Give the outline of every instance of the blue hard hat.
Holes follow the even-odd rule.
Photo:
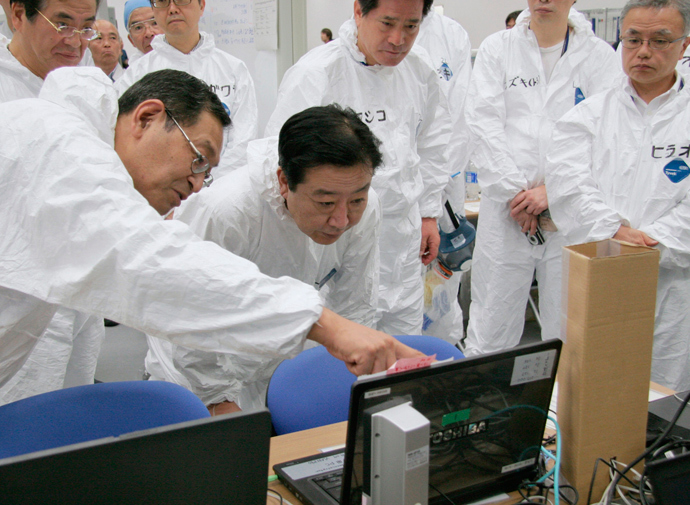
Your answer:
[[[131,13],[135,10],[139,8],[146,7],[151,7],[150,0],[129,0],[125,3],[124,12],[124,17],[125,27],[129,32],[129,20]]]

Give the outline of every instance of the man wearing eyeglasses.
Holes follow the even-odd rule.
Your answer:
[[[219,163],[224,129],[231,122],[216,95],[201,81],[175,69],[150,73],[118,99],[106,75],[94,68],[62,68],[50,73],[38,99],[0,104],[0,171],[4,182],[0,187],[0,351],[0,385],[12,376],[51,320],[57,304],[118,321],[155,336],[208,351],[290,357],[300,351],[306,337],[323,344],[356,375],[384,370],[398,358],[420,355],[386,335],[348,321],[324,307],[314,287],[286,277],[274,279],[260,273],[254,264],[197,237],[185,224],[160,218],[192,193],[200,191],[212,167]]]
[[[128,39],[136,49],[129,57],[130,65],[143,55],[149,53],[152,49],[151,42],[155,36],[163,33],[163,31],[158,25],[153,15],[153,11],[149,0],[129,0],[125,3],[124,14],[124,20],[128,33]]]
[[[36,97],[47,74],[53,69],[64,66],[76,66],[81,60],[90,40],[96,37],[97,33],[92,28],[96,16],[97,4],[96,0],[11,0],[11,19],[16,32],[9,44],[0,44],[0,103],[21,98]]]
[[[107,20],[97,20],[92,27],[98,31],[98,36],[93,40],[88,43],[94,60],[94,65],[101,69],[114,82],[122,76],[124,70],[120,64],[119,59],[122,53],[123,43],[115,26]]]
[[[280,136],[250,142],[248,153],[248,164],[218,181],[210,190],[194,195],[174,217],[189,225],[197,235],[255,263],[263,273],[275,278],[288,276],[314,286],[328,307],[349,320],[372,328],[376,313],[378,290],[378,242],[381,210],[377,196],[371,187],[372,175],[382,162],[379,141],[351,109],[344,110],[332,104],[327,106],[309,108],[291,117],[281,129]],[[146,369],[152,379],[170,381],[183,385],[199,396],[214,414],[223,414],[240,408],[246,410],[264,406],[269,378],[282,359],[269,356],[240,356],[194,350],[149,337],[149,350],[146,360]]]
[[[215,91],[233,121],[233,128],[228,137],[221,162],[214,175],[221,176],[243,165],[246,160],[247,143],[257,137],[258,129],[258,109],[253,81],[244,62],[216,47],[212,34],[199,32],[199,21],[205,9],[205,0],[152,0],[153,17],[166,36],[154,38],[151,43],[154,50],[132,63],[117,84],[118,91],[123,92],[135,82],[148,73],[158,70],[168,68],[184,71],[208,83]]]
[[[571,244],[612,238],[658,248],[661,253],[657,289],[653,355],[651,380],[680,392],[690,388],[690,176],[690,86],[676,70],[676,65],[690,44],[690,0],[632,0],[622,9],[622,58],[625,75],[615,88],[591,98],[567,114],[556,124],[552,148],[547,158],[546,182],[553,220]]]
[[[0,43],[0,103],[26,98],[36,98],[47,74],[57,67],[78,65],[90,40],[98,34],[92,28],[96,14],[97,2],[93,0],[13,0],[10,5],[10,19],[16,28],[12,41]],[[23,367],[10,382],[0,389],[0,403],[5,403],[44,392],[71,386],[93,383],[98,353],[104,336],[103,320],[65,307],[59,307],[36,348]]]

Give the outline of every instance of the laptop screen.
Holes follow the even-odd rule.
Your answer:
[[[366,409],[390,400],[403,399],[412,402],[412,406],[430,420],[429,503],[448,503],[447,497],[454,501],[484,494],[487,490],[496,493],[504,487],[514,490],[520,481],[534,476],[541,445],[561,347],[559,339],[518,348],[505,352],[446,363],[429,368],[382,377],[359,380],[352,386],[343,490],[341,504],[363,504],[363,495],[370,496],[369,466],[365,461],[366,445],[362,420]]]
[[[98,503],[189,505],[226,505],[233,502],[248,505],[266,505],[267,474],[271,428],[270,415],[266,409],[254,412],[231,414],[196,420],[58,448],[0,460],[0,501],[4,504],[40,505],[51,503],[67,503],[71,505],[90,505]]]

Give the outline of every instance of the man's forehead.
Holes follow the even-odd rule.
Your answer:
[[[637,7],[630,10],[627,16],[623,19],[622,30],[626,33],[639,33],[651,31],[656,34],[670,34],[676,26],[682,29],[684,22],[682,14],[674,7],[670,6],[659,9],[654,7]]]
[[[87,9],[92,10],[95,16],[97,9],[96,0],[43,0],[42,5],[42,10],[47,10],[52,9],[56,11],[63,11],[76,9],[81,10]]]
[[[150,7],[140,7],[132,11],[130,15],[129,21],[130,27],[133,23],[153,18],[153,9]]]
[[[98,31],[103,35],[107,35],[116,34],[119,39],[119,34],[116,28],[112,23],[102,20],[98,20],[95,24]]]

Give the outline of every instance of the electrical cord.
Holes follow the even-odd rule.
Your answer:
[[[612,503],[614,492],[615,494],[615,489],[622,477],[624,475],[637,464],[657,449],[673,428],[684,409],[690,399],[690,393],[689,391],[685,398],[677,410],[673,418],[662,434],[658,436],[655,442],[634,460],[626,466],[620,474],[616,474],[612,481],[612,485],[608,490],[604,503],[608,504]]]

